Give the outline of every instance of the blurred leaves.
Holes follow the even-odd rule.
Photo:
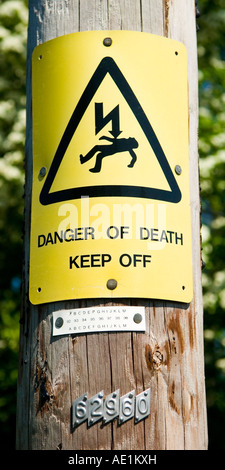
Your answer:
[[[15,449],[16,386],[17,382],[19,333],[20,290],[22,263],[22,246],[24,163],[25,123],[26,90],[25,86],[26,76],[26,56],[27,24],[28,14],[26,1],[21,0],[15,1],[9,0],[0,2],[0,68],[1,72],[0,81],[0,274],[0,407],[0,435],[2,448]]]
[[[225,0],[199,0],[198,4],[201,16],[198,21],[200,28],[198,35],[199,88],[200,107],[199,112],[199,144],[202,214],[203,259],[206,264],[203,274],[205,339],[205,352],[207,399],[209,430],[209,448],[224,449],[225,405],[225,278],[224,262],[225,258],[225,214],[224,210],[225,204]]]

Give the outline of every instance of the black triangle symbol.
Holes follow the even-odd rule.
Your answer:
[[[120,196],[146,198],[160,200],[174,203],[178,203],[181,199],[181,193],[169,164],[162,148],[152,127],[141,106],[127,81],[115,62],[111,57],[105,57],[101,61],[91,78],[80,99],[68,123],[57,149],[40,195],[40,204],[45,205],[79,198],[83,195],[91,197]],[[159,163],[169,185],[171,191],[148,187],[124,185],[107,185],[95,186],[77,187],[50,192],[52,185],[64,156],[72,138],[87,108],[107,73],[111,76],[120,91],[128,104],[142,129]]]

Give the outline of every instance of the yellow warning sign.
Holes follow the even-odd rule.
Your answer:
[[[30,301],[35,304],[70,299],[128,297],[154,298],[190,302],[192,297],[192,269],[188,141],[187,61],[185,47],[179,42],[145,33],[122,31],[96,31],[70,34],[44,43],[34,49],[32,65],[33,89],[33,177],[30,258]],[[111,41],[104,41],[107,36]]]

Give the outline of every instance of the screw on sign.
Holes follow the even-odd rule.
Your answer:
[[[103,40],[103,44],[107,47],[108,47],[112,45],[112,39],[109,37],[108,37]]]

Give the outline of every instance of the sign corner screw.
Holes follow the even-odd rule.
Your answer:
[[[46,175],[47,169],[46,167],[42,167],[40,170],[39,175],[40,177],[44,177]]]
[[[182,169],[180,165],[176,165],[175,167],[175,171],[177,175],[180,175],[182,173]]]

